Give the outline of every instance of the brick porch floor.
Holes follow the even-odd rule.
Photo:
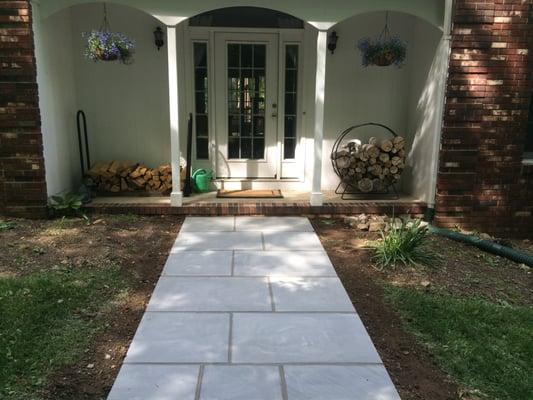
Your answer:
[[[397,199],[365,199],[343,200],[332,191],[324,193],[324,206],[311,206],[309,202],[309,194],[304,192],[297,192],[283,191],[284,199],[222,199],[216,198],[216,193],[197,194],[184,199],[183,207],[171,207],[169,197],[150,197],[132,196],[98,197],[86,206],[89,212],[110,214],[129,213],[143,215],[209,215],[213,216],[236,215],[345,215],[364,213],[373,214],[393,213],[398,214],[411,214],[417,216],[421,216],[425,213],[426,205],[423,201],[409,196],[401,196]]]

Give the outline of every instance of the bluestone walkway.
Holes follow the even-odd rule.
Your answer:
[[[376,350],[309,221],[300,217],[190,217],[185,220],[110,394],[108,400],[397,400],[398,395]]]

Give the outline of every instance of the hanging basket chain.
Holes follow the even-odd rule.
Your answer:
[[[103,6],[103,19],[99,29],[86,33],[82,35],[87,38],[87,44],[85,50],[85,55],[89,60],[96,61],[112,61],[119,60],[121,63],[128,64],[132,62],[132,57],[135,50],[135,42],[127,36],[121,33],[111,31],[107,10],[107,5],[104,1]]]
[[[102,23],[100,27],[100,31],[105,32],[111,32],[110,25],[108,20],[107,9],[107,5],[104,1],[103,6],[103,19]]]
[[[389,12],[385,11],[385,24],[381,32],[377,38],[373,39],[367,37],[363,38],[359,41],[358,46],[362,54],[362,63],[365,67],[370,65],[381,66],[388,66],[393,64],[399,67],[402,65],[406,57],[406,43],[397,36],[391,34],[389,27]]]
[[[379,36],[378,41],[380,42],[384,42],[390,40],[391,34],[390,35],[389,24],[389,13],[390,12],[386,11],[385,20],[385,25]]]

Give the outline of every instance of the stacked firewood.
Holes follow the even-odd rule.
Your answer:
[[[333,154],[333,158],[337,168],[343,181],[357,187],[360,191],[365,193],[374,192],[384,192],[390,186],[398,181],[405,166],[405,138],[396,135],[394,138],[381,140],[373,137],[369,139],[368,143],[362,144],[358,141],[352,141],[343,146],[340,150]]]
[[[92,187],[99,192],[107,192],[116,193],[123,192],[146,191],[150,192],[154,191],[163,193],[168,192],[172,189],[172,169],[170,164],[165,164],[153,169],[141,164],[133,164],[123,161],[113,161],[109,162],[97,163],[86,173],[90,178]]]

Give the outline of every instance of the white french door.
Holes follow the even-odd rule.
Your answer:
[[[277,178],[280,158],[280,152],[277,141],[278,113],[278,35],[274,33],[228,33],[216,32],[215,37],[214,71],[215,77],[215,121],[217,178],[251,179],[256,178]]]

